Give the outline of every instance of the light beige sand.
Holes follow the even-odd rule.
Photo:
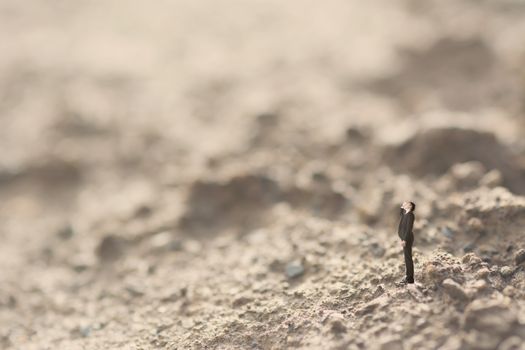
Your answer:
[[[383,0],[307,1],[303,0],[143,1],[1,0],[0,15],[0,349],[525,349],[525,204],[524,129],[525,122],[525,3],[517,0],[453,1]],[[398,207],[405,199],[417,202],[414,249],[417,284],[406,287],[395,286],[405,272],[397,233]]]

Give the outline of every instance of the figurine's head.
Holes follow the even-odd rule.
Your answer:
[[[401,207],[403,209],[407,212],[414,211],[416,206],[415,203],[407,201],[403,203]]]

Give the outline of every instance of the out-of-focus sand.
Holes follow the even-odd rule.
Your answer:
[[[525,331],[525,197],[524,160],[525,96],[525,2],[516,0],[454,1],[381,0],[363,1],[128,1],[1,0],[0,13],[0,349],[524,349]],[[405,270],[396,231],[399,205],[406,199],[417,202],[415,237],[416,286],[396,287]]]

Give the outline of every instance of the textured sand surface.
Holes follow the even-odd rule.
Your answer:
[[[525,350],[525,97],[525,2],[516,0],[441,1],[389,0],[140,1],[1,0],[0,15],[0,349],[480,349]],[[417,202],[414,252],[416,285],[397,286],[405,271],[396,230],[400,203],[407,199]]]

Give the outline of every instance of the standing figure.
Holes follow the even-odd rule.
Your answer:
[[[410,284],[414,283],[414,266],[412,256],[412,248],[414,240],[413,230],[413,226],[415,218],[414,213],[416,205],[412,202],[404,202],[401,207],[401,211],[400,213],[401,217],[398,229],[398,234],[401,240],[401,245],[403,248],[406,270],[406,277],[399,283],[405,284],[409,283]]]

